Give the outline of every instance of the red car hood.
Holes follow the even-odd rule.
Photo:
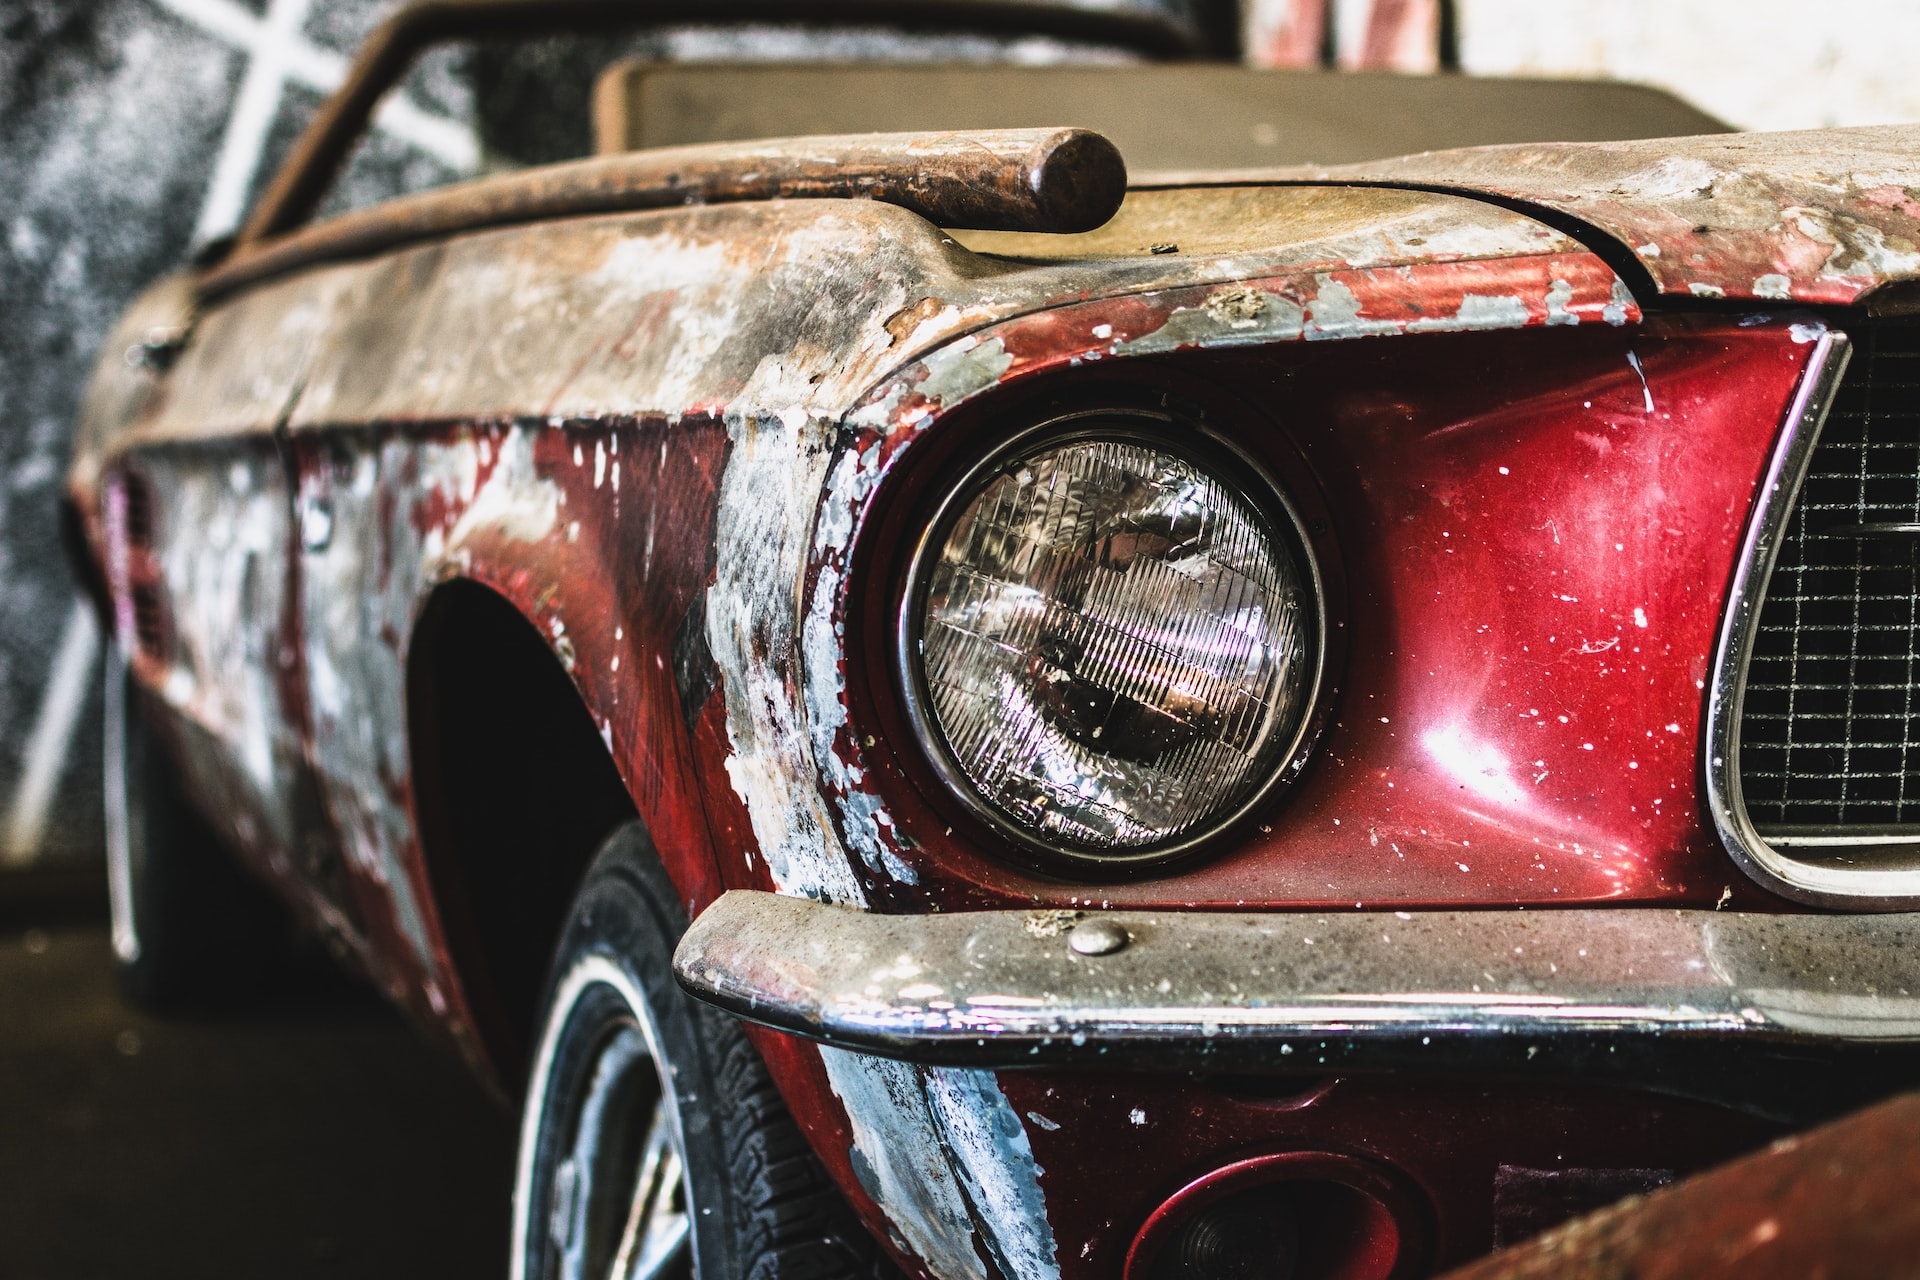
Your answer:
[[[1852,304],[1887,286],[1920,279],[1920,124],[1796,132],[1715,135],[1610,143],[1528,144],[1434,152],[1332,168],[1304,168],[1231,175],[1233,182],[1346,182],[1441,190],[1496,197],[1582,223],[1617,240],[1644,268],[1657,292],[1672,295],[1828,304]],[[1186,176],[1181,184],[1226,182],[1229,175]]]

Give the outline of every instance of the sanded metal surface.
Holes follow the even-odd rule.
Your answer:
[[[1685,1039],[1700,1037],[1728,1058],[1758,1064],[1757,1047],[1913,1042],[1920,1034],[1920,916],[1818,917],[1661,910],[1265,914],[1041,910],[886,916],[761,892],[732,890],[694,921],[675,958],[682,985],[704,1000],[769,1026],[868,1051],[916,1060],[1010,1067],[1093,1060],[1305,1067],[1329,1052],[1343,1065],[1442,1070],[1495,1065],[1479,1042],[1496,1041],[1547,1071],[1562,1040],[1593,1038],[1606,1042],[1661,1041],[1676,1065]],[[1094,921],[1126,930],[1129,945],[1106,954],[1086,955],[1072,945],[1075,927]],[[1675,1076],[1648,1084],[1699,1090]]]
[[[1823,1128],[1776,1142],[1768,1149],[1643,1197],[1639,1195],[1449,1274],[1447,1280],[1711,1280],[1715,1278],[1822,1277],[1826,1280],[1883,1280],[1920,1275],[1920,1164],[1912,1154],[1920,1144],[1920,1095],[1908,1094]]]
[[[598,91],[598,146],[604,150],[714,142],[802,132],[838,133],[868,130],[1005,128],[1070,123],[1098,130],[1113,139],[1136,171],[1315,163],[1338,164],[1440,148],[1540,141],[1624,139],[1707,133],[1727,126],[1660,89],[1606,82],[1269,70],[1195,63],[1122,67],[690,65],[632,62],[609,68]]]
[[[1099,134],[1067,128],[928,134],[878,134],[778,139],[742,144],[663,149],[601,158],[484,179],[409,196],[347,214],[243,250],[201,278],[201,296],[213,299],[260,280],[319,263],[361,258],[437,237],[529,221],[677,206],[789,198],[866,198],[905,207],[939,225],[1004,231],[1085,232],[1104,224],[1119,207],[1127,184],[1124,162],[1114,146]]]
[[[1492,147],[1406,156],[1395,160],[1268,173],[1269,181],[1374,182],[1489,194],[1575,218],[1619,242],[1660,292],[1677,296],[1848,305],[1880,289],[1920,279],[1920,124],[1836,130],[1704,136],[1646,141]],[[1195,180],[1245,182],[1249,175],[1167,176],[1154,180],[1176,185]]]

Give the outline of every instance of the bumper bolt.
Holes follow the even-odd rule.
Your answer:
[[[1123,950],[1130,943],[1130,935],[1124,927],[1109,920],[1094,919],[1080,922],[1068,932],[1067,939],[1070,950],[1082,955],[1095,956],[1112,954]]]

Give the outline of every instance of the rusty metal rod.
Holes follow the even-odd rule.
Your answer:
[[[244,248],[200,277],[199,296],[210,301],[267,278],[322,263],[355,259],[441,236],[537,220],[698,204],[790,198],[865,198],[898,205],[945,227],[1066,233],[1093,230],[1118,210],[1126,188],[1125,162],[1110,140],[1089,130],[1057,129],[829,136],[669,148],[615,155],[472,181],[389,201]]]
[[[421,50],[448,40],[592,33],[673,24],[794,23],[875,26],[915,30],[1015,33],[1123,45],[1157,57],[1199,57],[1208,52],[1193,27],[1145,10],[1106,10],[1020,0],[816,0],[802,6],[787,0],[420,0],[401,9],[366,39],[341,85],[306,129],[254,207],[236,240],[240,247],[292,231],[311,217],[382,97],[400,80]]]

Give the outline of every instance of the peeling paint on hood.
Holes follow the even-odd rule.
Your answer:
[[[1529,144],[1444,151],[1338,167],[1277,170],[1262,174],[1172,175],[1148,183],[1362,183],[1493,195],[1577,218],[1632,251],[1658,291],[1667,295],[1823,304],[1853,304],[1885,285],[1920,279],[1920,124],[1813,131],[1718,135],[1625,142]]]

